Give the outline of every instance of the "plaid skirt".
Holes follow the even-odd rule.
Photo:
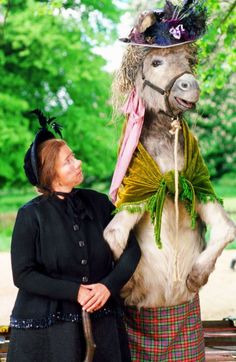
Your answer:
[[[199,298],[197,294],[193,300],[176,306],[155,308],[142,308],[139,310],[134,306],[127,306],[125,312],[125,323],[127,328],[132,361],[139,362],[145,361],[166,362],[180,361],[189,362],[201,362],[205,361],[205,350],[203,332],[200,313]]]

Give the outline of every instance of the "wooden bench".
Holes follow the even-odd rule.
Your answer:
[[[227,361],[236,362],[236,319],[232,318],[230,318],[220,321],[203,321],[204,335],[205,344],[206,358],[206,362],[218,362],[216,361],[222,362]]]
[[[10,328],[7,326],[0,326],[0,362],[5,362],[6,360],[8,348],[10,336]]]
[[[223,362],[225,361],[236,362],[236,319],[231,318],[220,321],[203,321],[204,335],[206,355],[206,362]],[[7,354],[9,342],[10,334],[10,328],[7,326],[0,326],[0,362],[5,362]]]

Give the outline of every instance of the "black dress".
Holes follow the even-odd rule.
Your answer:
[[[130,361],[130,356],[127,338],[122,319],[122,308],[119,296],[119,291],[132,275],[140,258],[140,250],[135,238],[131,232],[126,249],[116,264],[113,260],[111,251],[103,237],[103,230],[111,219],[111,213],[114,208],[105,195],[89,190],[76,189],[69,196],[63,200],[54,195],[48,197],[42,196],[34,199],[19,210],[14,229],[11,248],[13,277],[15,284],[19,290],[11,318],[12,333],[8,355],[8,362],[31,362],[43,361],[47,362],[62,361],[78,362],[83,361],[85,354],[85,343],[81,319],[81,307],[76,300],[80,284],[103,283],[111,291],[111,296],[103,308],[91,314],[92,328],[95,342],[97,346],[94,357],[95,362],[109,362]]]

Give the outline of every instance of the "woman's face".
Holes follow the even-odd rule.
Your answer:
[[[56,178],[53,183],[53,188],[58,191],[62,190],[66,192],[70,192],[74,186],[81,184],[83,180],[82,165],[82,161],[76,159],[72,151],[67,145],[63,145],[60,149],[56,162],[55,166],[56,172]]]

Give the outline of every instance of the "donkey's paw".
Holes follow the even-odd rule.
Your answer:
[[[126,246],[128,237],[128,233],[125,232],[122,228],[117,226],[117,227],[110,225],[111,226],[108,225],[104,231],[103,235],[105,239],[109,245],[113,253],[115,258],[119,258]]]
[[[209,277],[209,273],[205,272],[204,272],[201,270],[200,270],[199,266],[193,266],[193,268],[189,275],[188,276],[186,282],[187,287],[190,292],[198,292],[198,291],[201,287],[207,283]]]

